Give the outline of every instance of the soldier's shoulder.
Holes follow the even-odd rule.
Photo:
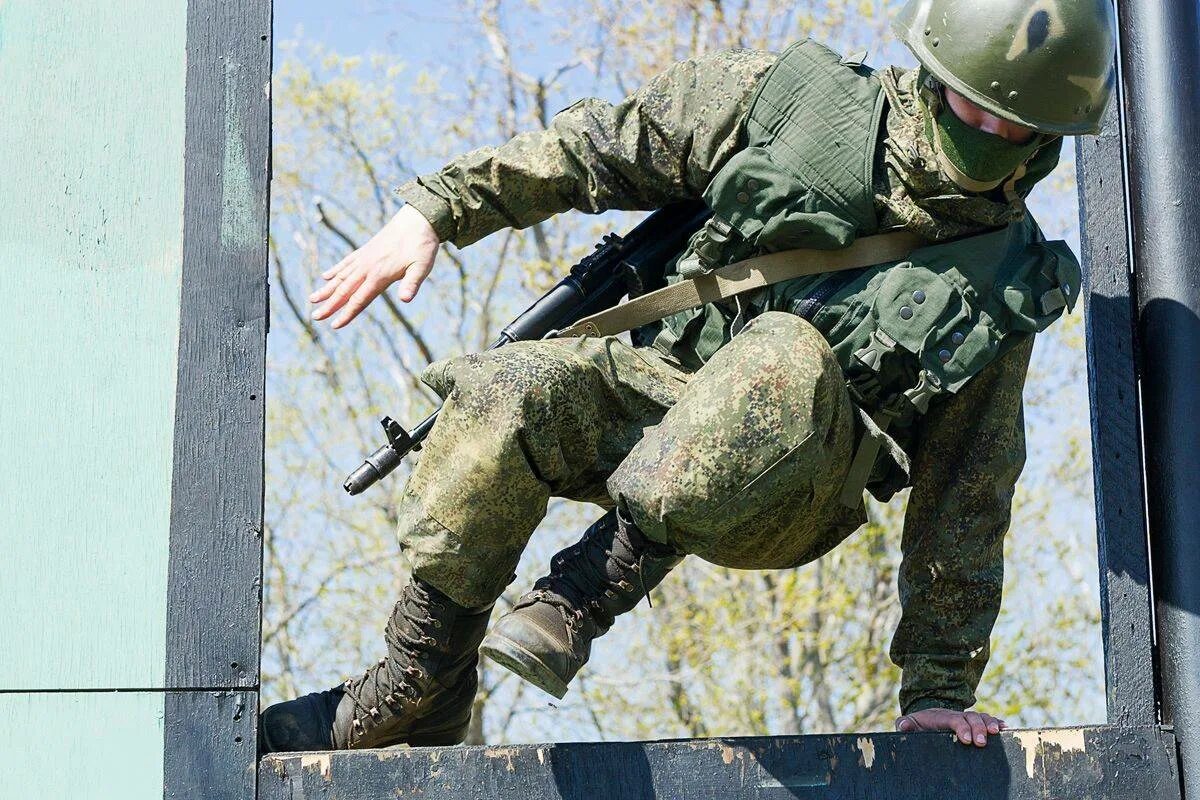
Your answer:
[[[779,59],[780,53],[762,49],[733,48],[714,51],[702,55],[694,59],[695,64],[719,70],[740,72],[745,71],[758,71],[767,69]]]

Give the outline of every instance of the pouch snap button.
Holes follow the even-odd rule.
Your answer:
[[[923,290],[917,289],[919,290],[914,291],[912,296],[914,301],[918,304],[922,304],[926,299],[926,295]]]
[[[739,203],[744,204],[748,203],[750,199],[749,193],[742,191],[744,192],[740,192],[736,195],[736,199]]]
[[[951,335],[951,340],[954,345],[960,345],[965,341],[965,336],[961,331],[956,331]]]
[[[899,314],[902,319],[907,320],[911,319],[913,317],[914,313],[912,308],[906,305],[901,307]]]
[[[946,363],[950,361],[952,357],[952,353],[947,349],[943,349],[938,352],[939,359],[942,363]]]
[[[746,186],[750,191],[758,191],[761,186],[758,180],[752,178],[747,181]]]

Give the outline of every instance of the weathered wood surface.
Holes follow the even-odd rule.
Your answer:
[[[166,693],[164,711],[165,725],[161,763],[163,778],[161,796],[166,800],[253,800],[255,792],[257,693],[248,691],[183,691]]]
[[[260,800],[376,800],[413,797],[431,800],[661,800],[825,798],[829,800],[947,800],[951,798],[1045,800],[1179,800],[1173,735],[1156,727],[1097,727],[1008,732],[980,750],[956,744],[948,734],[883,734],[724,739],[657,742],[406,749],[277,755],[264,758],[259,767]]]
[[[1101,602],[1109,723],[1156,724],[1155,660],[1153,656],[1148,544],[1146,532],[1139,396],[1135,362],[1136,346],[1126,217],[1127,209],[1118,100],[1109,107],[1102,134],[1076,139],[1086,311],[1085,323],[1091,417]]]
[[[0,590],[0,689],[159,687],[163,685],[168,551],[184,194],[184,107],[186,6],[185,0],[120,0],[110,3],[20,0],[0,4],[0,295],[10,301],[0,321]]]
[[[183,266],[170,541],[169,599],[166,626],[166,684],[171,687],[255,687],[258,681],[263,501],[264,383],[267,312],[266,253],[268,169],[270,129],[271,0],[191,0],[187,20],[187,131]]]
[[[3,755],[3,772],[0,781],[0,798],[7,800],[97,800],[101,798],[119,798],[123,800],[149,800],[162,797],[163,777],[163,730],[164,692],[143,692],[9,693],[0,695],[0,751]]]

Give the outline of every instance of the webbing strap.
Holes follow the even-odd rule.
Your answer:
[[[867,418],[875,425],[875,430],[866,425],[840,493],[840,502],[848,508],[856,509],[862,501],[862,497],[877,457],[884,443],[884,436],[892,417],[880,412]]]
[[[906,231],[862,237],[846,247],[835,250],[797,249],[768,254],[744,260],[690,279],[685,279],[584,318],[553,335],[559,337],[587,336],[598,337],[615,335],[657,321],[673,314],[709,303],[727,299],[739,294],[792,279],[824,273],[856,269],[902,259],[924,244],[924,239]]]

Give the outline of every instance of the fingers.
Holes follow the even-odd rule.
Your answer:
[[[330,297],[339,286],[342,281],[335,277],[334,279],[330,279],[327,283],[316,290],[309,296],[309,304],[321,303]]]
[[[334,329],[340,329],[351,321],[371,302],[380,294],[384,287],[376,278],[367,278],[362,283],[346,303],[341,313],[333,322],[331,326]]]
[[[969,725],[971,733],[971,737],[975,745],[981,747],[986,745],[988,731],[987,724],[982,715],[976,712],[970,711],[964,713],[964,717]]]
[[[342,271],[352,262],[358,251],[353,251],[332,267],[321,274],[321,278],[325,280],[330,280]]]
[[[404,272],[404,276],[400,284],[399,291],[400,299],[404,302],[410,302],[416,295],[422,283],[431,271],[432,261],[424,261],[420,262],[414,262],[408,266]]]
[[[326,319],[342,307],[363,282],[366,276],[364,270],[353,270],[349,275],[343,276],[342,280],[338,282],[335,289],[319,308],[312,315],[314,320],[320,321]]]
[[[318,288],[310,294],[308,300],[310,304],[321,303],[330,297],[353,267],[357,250],[344,258],[333,267],[321,274],[320,278],[328,282]]]
[[[953,732],[956,740],[964,745],[980,747],[986,747],[988,735],[997,735],[1008,728],[1007,724],[1002,720],[990,715],[972,711],[961,712],[944,709],[927,709],[899,717],[895,724],[896,730],[903,733],[931,730],[948,730]]]
[[[971,725],[965,715],[955,714],[953,718],[949,721],[949,727],[954,733],[959,742],[965,745],[971,745],[973,742],[973,733]]]

